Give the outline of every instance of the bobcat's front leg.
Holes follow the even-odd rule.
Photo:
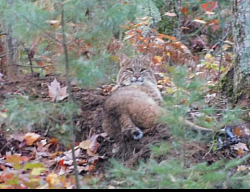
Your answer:
[[[131,135],[134,140],[139,140],[143,138],[143,136],[144,136],[142,131],[133,123],[129,115],[122,115],[120,118],[120,123],[122,132],[129,135],[131,138]]]

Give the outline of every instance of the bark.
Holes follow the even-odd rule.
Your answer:
[[[4,74],[5,76],[7,71],[6,62],[6,56],[5,45],[5,41],[4,43],[3,38],[0,38],[0,73]]]
[[[7,77],[9,81],[13,81],[17,78],[18,72],[17,60],[18,58],[18,51],[17,47],[18,45],[17,41],[12,35],[12,27],[9,23],[8,25],[4,26],[4,30],[6,33],[7,34],[5,40],[6,54],[7,72]],[[11,5],[13,2],[13,0],[6,0],[7,3]]]
[[[234,0],[234,5],[233,5],[235,20],[234,29],[235,51],[236,58],[235,62],[234,71],[234,95],[240,97],[246,94],[248,94],[247,95],[249,99],[250,93],[250,39],[250,1],[248,0]]]
[[[250,0],[233,0],[233,10],[234,18],[233,23],[234,27],[233,27],[235,47],[234,50],[235,60],[233,68],[229,72],[226,77],[222,81],[222,87],[224,91],[226,91],[227,95],[231,97],[233,102],[237,102],[244,103],[244,105],[249,105],[250,93]]]
[[[12,37],[11,32],[12,31],[9,31],[9,35],[6,38],[6,45],[7,67],[7,77],[9,81],[13,81],[17,78],[18,74],[18,68],[17,64],[16,66],[18,57],[17,44],[17,40]]]

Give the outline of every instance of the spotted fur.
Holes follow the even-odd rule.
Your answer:
[[[158,124],[159,120],[164,112],[162,107],[160,106],[163,101],[161,94],[157,87],[157,82],[152,69],[152,55],[150,54],[142,58],[129,59],[126,55],[122,55],[120,59],[121,69],[118,75],[117,81],[118,89],[109,97],[105,103],[104,110],[104,117],[103,127],[106,132],[111,136],[122,133],[128,135],[135,140],[140,140],[143,136],[143,130],[151,128]]]

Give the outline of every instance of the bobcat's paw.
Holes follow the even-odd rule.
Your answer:
[[[141,140],[142,139],[144,135],[142,131],[138,128],[135,129],[137,130],[132,131],[132,136],[134,140]]]

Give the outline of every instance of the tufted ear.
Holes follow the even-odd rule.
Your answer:
[[[146,63],[149,64],[150,67],[152,65],[153,55],[150,53],[148,54],[141,59]]]
[[[127,65],[125,64],[129,64],[127,63],[131,60],[130,59],[127,55],[123,54],[121,54],[120,57],[120,67],[124,67]]]

